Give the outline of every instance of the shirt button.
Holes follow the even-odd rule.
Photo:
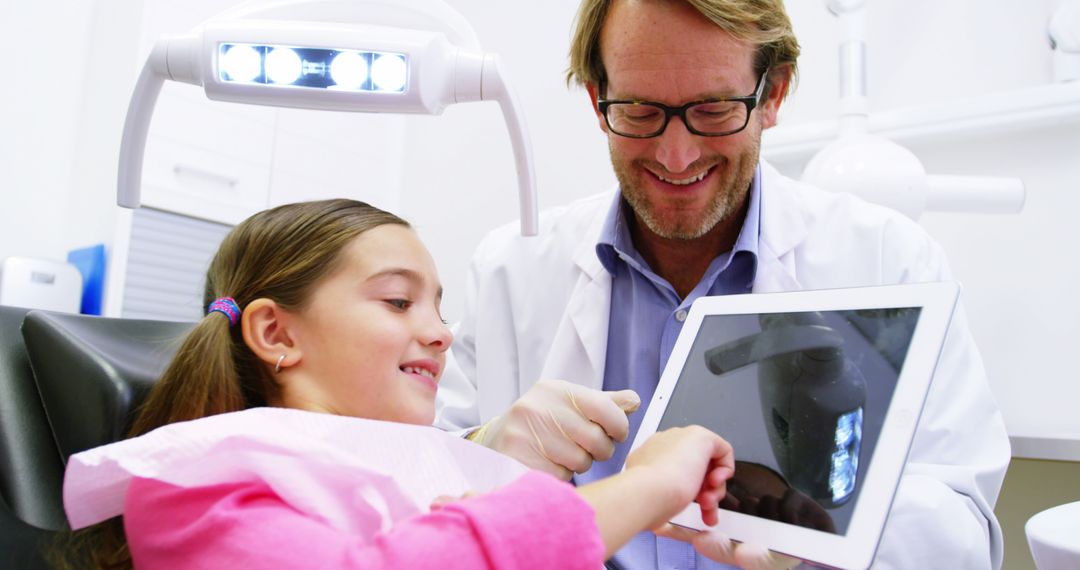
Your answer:
[[[678,322],[682,322],[686,320],[687,314],[688,314],[686,310],[681,309],[676,312],[675,317],[675,318]]]

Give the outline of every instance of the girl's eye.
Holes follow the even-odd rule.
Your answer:
[[[404,310],[408,308],[412,303],[405,299],[389,299],[385,301],[391,305],[400,310]]]

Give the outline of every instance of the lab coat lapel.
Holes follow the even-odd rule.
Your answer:
[[[806,221],[799,205],[801,198],[792,182],[781,175],[770,165],[761,161],[761,218],[758,265],[753,288],[753,293],[762,293],[801,290],[794,262],[794,248],[804,240],[808,230]]]
[[[602,211],[575,251],[574,262],[580,271],[543,368],[542,378],[562,379],[597,389],[602,389],[608,335],[611,295],[611,276],[597,258],[595,250],[596,238],[603,220]]]

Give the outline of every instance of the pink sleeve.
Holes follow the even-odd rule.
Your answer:
[[[257,482],[218,485],[198,488],[181,488],[150,479],[133,479],[125,503],[125,529],[136,568],[365,568],[584,568],[594,570],[602,565],[604,551],[591,507],[581,499],[569,484],[535,471],[497,491],[449,505],[442,509],[398,523],[390,531],[369,537],[347,535],[286,505],[265,483]]]

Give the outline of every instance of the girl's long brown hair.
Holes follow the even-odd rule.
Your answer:
[[[288,311],[302,310],[316,285],[339,266],[343,247],[362,232],[386,224],[409,225],[402,218],[356,200],[337,199],[284,205],[255,214],[234,228],[225,238],[208,268],[203,307],[222,297],[232,297],[242,310],[254,299],[269,298]],[[273,399],[277,389],[270,366],[258,359],[243,341],[239,325],[231,327],[225,314],[207,313],[186,336],[169,366],[137,411],[128,437],[141,435],[167,424],[260,406]],[[63,537],[49,553],[54,566],[65,568],[132,568],[132,563],[124,536],[121,516]]]

